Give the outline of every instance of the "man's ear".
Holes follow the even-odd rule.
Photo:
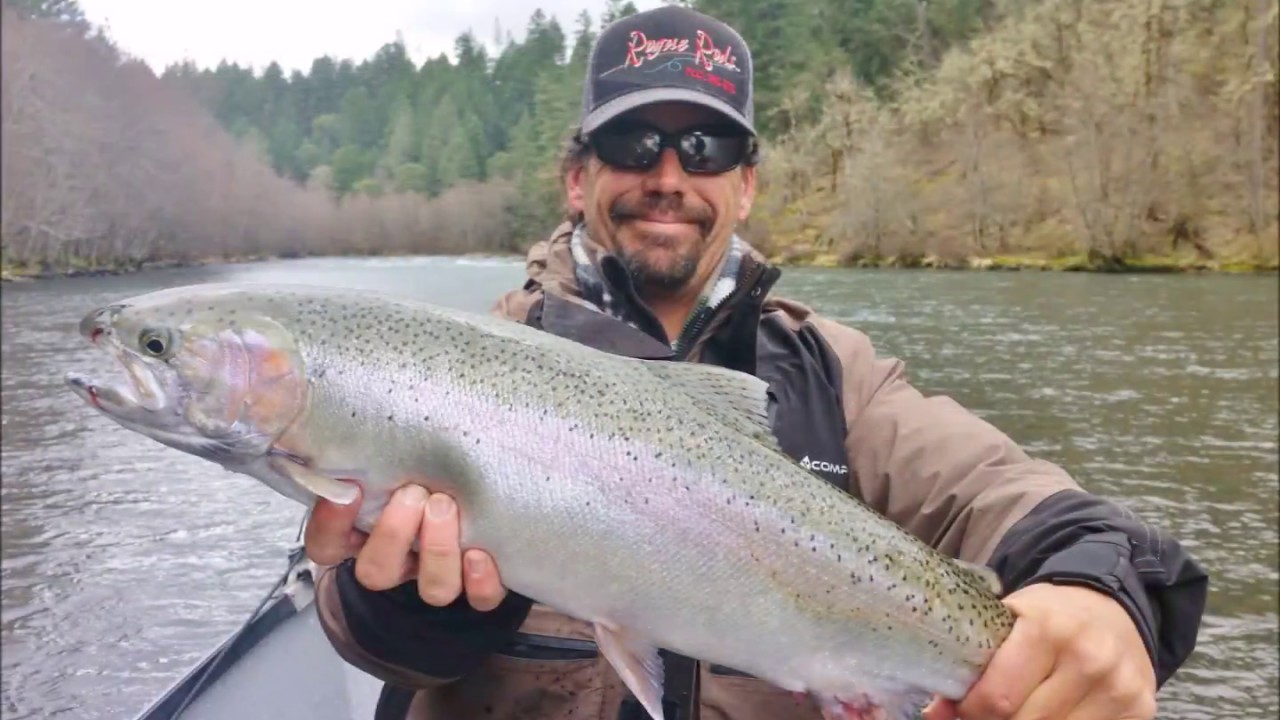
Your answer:
[[[566,200],[568,206],[571,211],[577,213],[585,212],[585,192],[584,175],[586,171],[586,163],[577,163],[567,172],[565,178]]]
[[[738,221],[745,221],[749,214],[753,204],[755,195],[757,174],[757,169],[755,165],[743,166],[741,175],[742,183],[740,205],[738,216]]]

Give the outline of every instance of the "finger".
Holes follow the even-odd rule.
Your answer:
[[[979,679],[955,709],[961,718],[982,718],[986,720],[1006,720],[1012,717],[1039,684],[1049,676],[1053,669],[1055,656],[1052,646],[1046,639],[1039,625],[1018,619],[1008,637],[995,654]]]
[[[1041,684],[1035,688],[1013,717],[1013,720],[1041,720],[1045,718],[1067,718],[1086,697],[1090,690],[1090,686],[1083,676],[1067,667],[1061,667]]]
[[[410,551],[406,557],[401,570],[401,574],[397,582],[397,586],[417,579],[418,574],[419,558],[418,552]]]
[[[923,720],[958,720],[955,704],[953,701],[944,698],[936,697],[924,710],[922,714]]]
[[[467,597],[472,607],[481,611],[489,611],[498,607],[506,596],[506,590],[503,586],[495,562],[487,552],[476,549],[470,549],[463,555],[464,571],[464,584]]]
[[[426,490],[420,486],[412,484],[401,487],[395,492],[380,515],[356,559],[355,574],[358,581],[370,590],[385,590],[398,585],[404,572],[405,563],[422,522],[423,510],[426,500]]]
[[[463,592],[459,528],[455,502],[448,496],[437,492],[428,499],[426,518],[422,525],[419,543],[418,586],[421,597],[430,605],[443,606],[452,603]]]
[[[321,498],[316,499],[304,531],[304,545],[308,558],[320,565],[335,565],[354,555],[358,548],[353,545],[351,536],[362,498],[358,493],[356,500],[346,505],[340,505]]]
[[[351,551],[350,556],[355,556],[365,545],[369,537],[367,533],[359,530],[352,530],[349,535],[348,542],[348,547]]]

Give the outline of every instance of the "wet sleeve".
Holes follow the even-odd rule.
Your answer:
[[[1208,574],[1175,539],[1122,506],[1081,491],[1063,491],[1044,500],[1005,533],[988,562],[1011,590],[1039,582],[1080,585],[1105,593],[1120,602],[1137,625],[1155,667],[1158,685],[1163,685],[1193,651],[1207,600]]]
[[[532,601],[511,591],[495,611],[483,612],[471,608],[464,596],[445,608],[427,605],[417,594],[415,583],[410,582],[386,591],[370,591],[355,579],[353,562],[349,560],[324,573],[317,583],[316,602],[321,626],[335,649],[347,662],[381,680],[404,688],[424,688],[458,679],[475,669],[490,655],[510,640],[528,615]]]
[[[1129,613],[1143,637],[1161,684],[1184,662],[1194,646],[1207,595],[1207,574],[1175,539],[1118,504],[1087,493],[1060,466],[1030,456],[1007,435],[945,396],[926,396],[908,383],[901,360],[877,357],[867,336],[835,323],[817,321],[842,365],[842,394],[848,431],[846,443],[854,492],[874,508],[943,553],[994,568],[1008,593],[1037,581],[1085,585],[1116,599]]]

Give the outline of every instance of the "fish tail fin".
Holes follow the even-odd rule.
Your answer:
[[[863,693],[846,696],[815,695],[814,699],[822,713],[823,720],[919,720],[922,711],[932,696],[927,693],[909,692],[905,694],[871,694]]]
[[[959,566],[966,572],[975,577],[979,583],[987,588],[998,597],[1003,596],[1004,592],[1003,584],[999,576],[994,570],[989,567],[982,565],[965,561],[956,561]]]

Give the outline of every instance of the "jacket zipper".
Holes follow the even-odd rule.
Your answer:
[[[745,293],[755,291],[763,275],[764,266],[758,264],[753,266],[748,277],[716,306],[707,307],[695,313],[686,323],[679,336],[674,348],[675,359],[683,361],[707,325],[720,315],[721,311],[737,303]]]

